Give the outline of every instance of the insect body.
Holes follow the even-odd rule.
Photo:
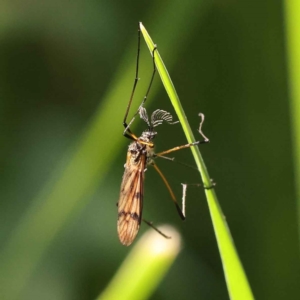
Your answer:
[[[138,232],[141,221],[143,204],[143,189],[144,173],[147,157],[147,150],[141,148],[147,147],[136,142],[136,144],[131,144],[128,150],[127,156],[127,160],[121,186],[120,199],[118,205],[118,232],[121,243],[125,245],[130,245],[134,239]]]
[[[168,112],[161,110],[154,111],[151,117],[151,122],[149,122],[146,110],[144,107],[140,107],[139,112],[141,117],[148,125],[148,129],[143,132],[141,136],[131,143],[128,148],[127,159],[125,166],[125,170],[122,181],[119,201],[118,206],[118,232],[121,243],[125,245],[130,245],[134,239],[138,232],[142,218],[142,214],[144,190],[144,175],[147,165],[155,165],[153,160],[157,155],[153,152],[154,145],[152,142],[157,133],[154,131],[154,127],[158,126],[164,121],[173,124],[178,122],[172,122],[172,117]]]

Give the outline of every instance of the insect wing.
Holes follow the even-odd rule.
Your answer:
[[[127,157],[127,161],[125,166],[125,170],[122,181],[121,188],[120,196],[118,204],[118,233],[120,241],[123,245],[129,246],[135,238],[138,232],[140,225],[142,216],[144,185],[144,173],[146,157],[143,153],[139,158],[139,160],[135,165],[131,161],[131,154],[132,153],[128,152]]]

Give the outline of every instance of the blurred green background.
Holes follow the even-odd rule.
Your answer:
[[[1,157],[0,204],[0,277],[4,294],[0,299],[11,299],[10,294],[23,299],[94,299],[106,286],[130,250],[119,243],[116,230],[117,204],[128,142],[123,136],[122,120],[131,91],[134,78],[138,21],[142,21],[159,49],[169,71],[195,135],[199,124],[198,112],[202,112],[207,117],[202,131],[210,138],[211,144],[201,146],[201,151],[210,174],[217,183],[216,191],[254,294],[257,299],[298,299],[300,278],[296,196],[293,171],[291,121],[289,110],[283,5],[281,1],[160,1],[72,1],[55,1],[1,1],[0,18],[0,79]],[[223,271],[204,193],[201,188],[189,187],[187,193],[187,221],[181,222],[162,181],[152,168],[146,172],[144,217],[156,224],[171,223],[182,233],[184,243],[182,252],[151,299],[229,299]],[[181,183],[198,183],[200,178],[196,171],[168,161],[156,161],[181,199]],[[157,127],[156,150],[161,151],[186,142],[180,125]],[[134,102],[136,108],[143,96],[152,71],[150,54],[142,39],[140,80]],[[149,113],[158,108],[174,112],[157,75],[146,106]],[[190,149],[175,154],[177,160],[193,165]],[[132,128],[138,134],[146,127],[139,119]],[[143,224],[141,232],[147,229]]]

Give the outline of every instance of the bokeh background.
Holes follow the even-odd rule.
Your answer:
[[[170,73],[190,123],[196,135],[199,122],[198,112],[202,112],[207,117],[202,131],[210,138],[211,144],[201,146],[201,151],[210,174],[217,184],[216,191],[254,294],[259,299],[298,299],[300,278],[296,196],[293,171],[291,122],[287,71],[283,5],[281,1],[178,1],[81,1],[2,1],[0,12],[0,78],[1,158],[0,173],[0,271],[4,294],[2,299],[94,299],[106,286],[130,250],[119,243],[116,231],[116,206],[129,141],[122,137],[122,120],[132,87],[134,76],[138,21],[142,21],[158,48]],[[187,193],[187,221],[181,222],[162,181],[152,168],[146,172],[144,217],[156,224],[170,223],[181,232],[183,239],[182,252],[151,299],[229,299],[223,272],[204,192],[201,188],[189,187]],[[199,183],[199,174],[192,169],[162,160],[157,162],[180,200],[182,183]],[[185,138],[179,125],[157,127],[156,151],[185,143]],[[134,105],[140,104],[152,71],[150,54],[142,39],[140,79]],[[158,75],[146,105],[149,113],[158,108],[174,113]],[[194,163],[189,149],[174,154],[177,160],[189,164]],[[138,119],[132,128],[138,134],[146,127]],[[148,228],[142,226],[141,233]]]

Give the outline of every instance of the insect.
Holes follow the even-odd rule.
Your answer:
[[[175,124],[179,122],[173,122],[173,117],[169,112],[159,109],[155,110],[149,119],[146,109],[143,106],[149,94],[156,70],[155,61],[155,56],[156,46],[152,52],[153,62],[153,73],[145,96],[137,111],[129,123],[127,123],[127,119],[130,108],[138,80],[140,48],[140,29],[138,29],[138,45],[136,65],[136,74],[132,91],[128,105],[125,114],[123,122],[124,130],[123,135],[133,141],[128,148],[126,162],[124,166],[125,170],[122,180],[120,194],[118,204],[118,219],[117,226],[119,239],[122,244],[128,246],[133,242],[138,232],[142,220],[165,237],[169,238],[150,223],[142,218],[144,190],[144,184],[145,172],[148,165],[152,165],[159,174],[167,187],[181,219],[184,221],[185,217],[167,180],[154,161],[155,157],[160,157],[171,160],[173,159],[163,155],[202,143],[208,142],[208,139],[200,132],[204,138],[204,141],[191,143],[175,147],[159,153],[155,153],[153,140],[157,134],[155,128],[165,122],[169,124]],[[138,113],[140,117],[147,125],[147,129],[143,131],[139,138],[131,131],[130,126],[134,120]]]

